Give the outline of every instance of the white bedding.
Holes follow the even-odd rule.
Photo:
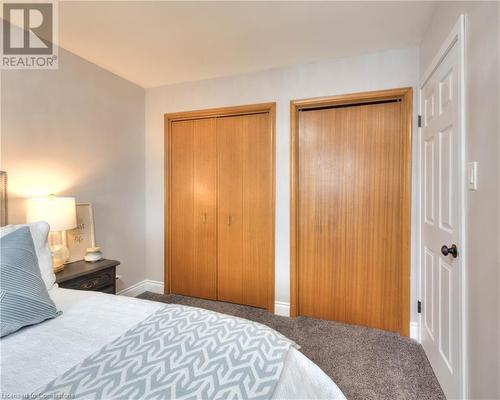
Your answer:
[[[59,309],[63,311],[62,316],[22,330],[0,340],[1,373],[1,390],[3,394],[27,394],[33,392],[81,361],[161,307],[161,303],[120,296],[115,296],[94,292],[77,291],[55,287],[49,293]],[[344,395],[331,379],[317,366],[296,349],[291,348],[287,357],[283,371],[273,396],[274,399],[345,399]]]

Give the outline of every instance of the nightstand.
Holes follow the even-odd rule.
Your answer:
[[[62,288],[102,292],[112,294],[116,294],[116,268],[120,263],[120,261],[103,259],[95,262],[77,261],[72,263],[66,264],[63,271],[56,273],[56,282]]]

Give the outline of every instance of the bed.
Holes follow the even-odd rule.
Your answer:
[[[36,325],[24,328],[3,338],[0,343],[1,357],[1,392],[10,396],[42,393],[41,398],[66,392],[60,388],[72,388],[76,381],[80,383],[91,378],[81,372],[90,358],[106,360],[108,368],[119,368],[121,362],[107,358],[100,352],[114,342],[126,340],[131,331],[160,313],[195,313],[198,318],[208,318],[212,320],[219,318],[235,318],[210,311],[190,307],[171,305],[121,296],[59,288],[56,284],[48,293],[62,314],[55,318]],[[255,393],[248,397],[282,399],[345,399],[344,395],[332,380],[317,366],[300,352],[294,344],[287,348],[281,367],[273,368],[278,377],[270,392]],[[169,392],[137,392],[135,387],[113,398],[167,398],[171,397],[198,398],[213,397],[202,391],[186,391],[185,396],[175,396]],[[93,398],[108,397],[99,392],[86,392],[86,395],[72,396],[78,398]],[[219,398],[231,398],[246,397],[248,393],[244,395],[237,395],[230,391],[221,396],[224,391],[219,391]],[[66,385],[54,386],[54,383],[66,379],[73,374],[71,386]],[[248,376],[242,375],[242,386],[249,387]],[[268,328],[256,323],[258,329],[267,329],[280,335]],[[149,330],[148,335],[156,334],[158,329]],[[245,320],[239,320],[236,324],[244,323],[255,324]],[[86,386],[98,385],[93,381]],[[278,340],[288,340],[278,336]],[[119,350],[123,353],[129,350]]]

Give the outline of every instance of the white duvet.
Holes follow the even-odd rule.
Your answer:
[[[161,307],[161,303],[120,296],[115,296],[94,292],[77,291],[55,287],[49,293],[59,309],[63,311],[62,315],[56,318],[31,327],[25,328],[0,340],[0,374],[2,395],[11,398],[32,393],[69,369],[136,324]],[[274,399],[345,399],[344,395],[332,380],[317,366],[296,349],[291,348],[287,357],[283,371],[273,396]]]

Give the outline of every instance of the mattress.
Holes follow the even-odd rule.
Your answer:
[[[59,309],[64,313],[57,318],[21,330],[4,338],[0,342],[1,372],[1,390],[4,395],[25,395],[34,392],[62,374],[164,306],[162,303],[121,296],[116,296],[95,292],[79,291],[55,287],[49,293]],[[345,399],[344,395],[332,380],[316,365],[295,348],[290,348],[280,377],[272,398],[277,399]]]

